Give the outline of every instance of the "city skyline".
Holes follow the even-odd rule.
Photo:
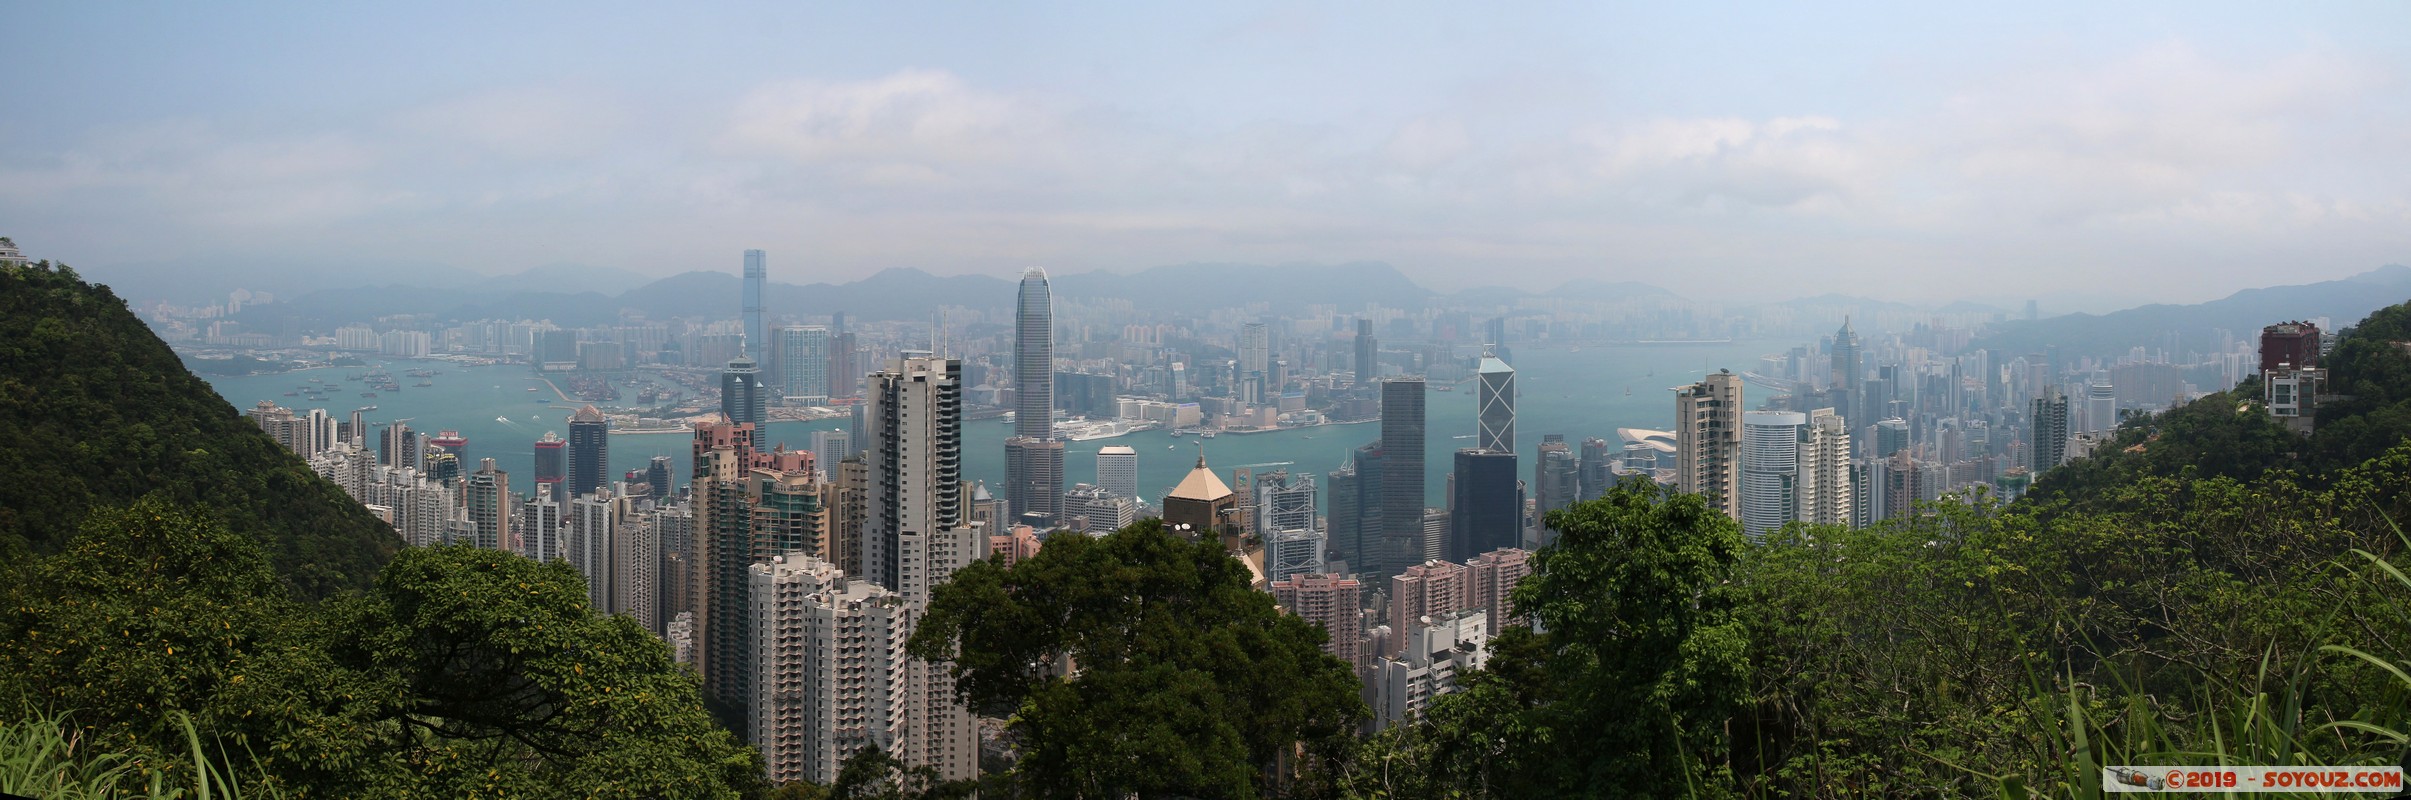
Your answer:
[[[1742,26],[1709,9],[1538,7],[1485,16],[1481,25],[1421,25],[1436,14],[1228,8],[1174,12],[1075,6],[978,10],[940,21],[882,9],[717,8],[668,22],[648,15],[588,15],[533,50],[495,39],[564,19],[541,6],[380,16],[337,10],[298,20],[240,8],[130,15],[79,7],[15,7],[1,13],[25,58],[57,69],[0,89],[0,104],[44,112],[0,144],[0,210],[22,243],[127,285],[179,271],[438,275],[449,264],[465,279],[563,262],[654,276],[721,264],[727,238],[790,254],[770,265],[773,281],[847,280],[906,265],[942,274],[992,274],[1039,262],[1064,274],[1162,264],[1385,261],[1442,291],[1497,282],[1541,291],[1575,277],[1656,282],[1685,294],[1776,300],[1799,271],[1927,304],[1969,298],[1961,277],[1978,271],[2023,273],[2053,307],[2208,298],[2278,261],[2335,277],[2406,259],[2409,201],[2381,176],[2403,171],[2407,64],[2388,36],[2411,12],[2385,3],[2266,9],[2165,4],[2009,16],[1873,5],[1765,10]],[[654,49],[772,53],[624,64],[629,41]],[[309,73],[339,52],[347,80],[254,80]]]

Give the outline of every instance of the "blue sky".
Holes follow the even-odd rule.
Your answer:
[[[735,267],[741,249],[766,248],[778,280],[844,280],[894,266],[1011,276],[1032,263],[1061,272],[1197,261],[1318,262],[1381,259],[1440,289],[1498,283],[1540,290],[1574,277],[1651,282],[1691,295],[1748,301],[1836,291],[1905,300],[2048,298],[2069,306],[2215,297],[2241,287],[2342,276],[2411,257],[2411,4],[2133,4],[1961,8],[1947,4],[1522,4],[1510,13],[1455,4],[861,4],[827,5],[394,4],[382,5],[0,4],[11,61],[0,94],[0,230],[34,253],[125,276],[253,261],[376,279],[396,263],[441,263],[490,274],[567,261],[654,274]]]

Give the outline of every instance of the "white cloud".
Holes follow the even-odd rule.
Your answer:
[[[987,161],[1014,156],[1056,125],[1025,101],[973,89],[953,74],[939,70],[906,70],[873,80],[856,82],[801,80],[768,85],[750,92],[736,107],[727,141],[737,151],[780,155],[801,162],[861,161],[942,163]]]

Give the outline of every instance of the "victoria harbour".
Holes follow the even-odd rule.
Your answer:
[[[1769,340],[1693,345],[1633,345],[1568,348],[1523,347],[1512,354],[1520,377],[1518,454],[1530,465],[1544,434],[1561,434],[1572,443],[1593,437],[1614,440],[1617,427],[1667,429],[1672,423],[1671,387],[1694,382],[1713,365],[1743,364],[1789,344]],[[378,408],[363,415],[371,432],[400,421],[419,431],[458,430],[468,441],[469,464],[486,457],[513,475],[532,475],[533,443],[548,431],[566,433],[568,417],[579,405],[559,399],[548,385],[522,365],[464,366],[442,361],[391,360],[370,362],[392,371],[427,367],[444,373],[428,380],[433,384],[326,409],[342,419],[354,408],[374,403]],[[1245,466],[1259,473],[1277,469],[1320,476],[1342,465],[1353,449],[1378,437],[1378,422],[1366,421],[1201,438],[1150,431],[1066,444],[1066,481],[1091,482],[1099,448],[1130,445],[1138,452],[1140,491],[1158,496],[1193,468],[1200,451],[1220,474]],[[1427,398],[1426,496],[1433,505],[1444,504],[1450,461],[1444,454],[1471,445],[1476,425],[1472,383],[1434,385]],[[238,409],[266,400],[302,408],[283,394],[315,378],[332,383],[362,367],[331,367],[270,374],[210,377],[214,389]],[[676,433],[617,434],[610,438],[608,474],[615,477],[645,467],[654,456],[669,456],[680,482],[688,480],[691,441]],[[994,487],[1005,479],[1004,444],[1012,429],[999,418],[964,422],[963,475]],[[846,418],[769,424],[769,440],[802,450],[813,430],[845,430]]]

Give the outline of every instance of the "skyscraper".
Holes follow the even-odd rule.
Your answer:
[[[2027,447],[2029,469],[2036,478],[2065,461],[2069,427],[2067,398],[2054,387],[2047,390],[2044,396],[2033,399],[2029,422]]]
[[[821,471],[833,480],[840,462],[854,454],[857,450],[849,432],[838,430],[817,430],[810,433],[809,446]]]
[[[1455,452],[1450,510],[1452,533],[1443,558],[1458,561],[1495,549],[1518,546],[1522,540],[1524,495],[1520,486],[1516,453],[1473,448]]]
[[[666,503],[677,496],[677,488],[672,477],[671,460],[669,456],[654,456],[649,462],[646,472],[646,479],[653,489],[652,495],[658,503]]]
[[[780,395],[794,397],[824,397],[832,395],[828,371],[831,359],[829,331],[822,326],[784,326],[774,331],[771,363]]]
[[[1544,518],[1548,512],[1570,508],[1579,498],[1579,462],[1576,454],[1560,435],[1550,433],[1539,446],[1534,467],[1533,495],[1536,502],[1535,512]],[[1553,536],[1545,534],[1545,524],[1543,540],[1553,540]],[[1496,546],[1515,546],[1516,542]]]
[[[743,253],[742,311],[745,337],[744,347],[747,358],[756,363],[762,362],[769,340],[764,318],[763,297],[766,279],[765,251],[750,248]]]
[[[2085,416],[2087,432],[2098,433],[2114,432],[2118,426],[2117,411],[2118,405],[2115,389],[2106,373],[2096,373],[2088,387]]]
[[[1061,493],[1047,494],[1050,489],[1058,489],[1064,485],[1063,463],[1065,442],[1057,440],[1042,440],[1016,436],[1006,441],[1007,469],[1010,474],[1007,490],[1007,504],[1012,524],[1028,524],[1043,530],[1061,522]]]
[[[1034,515],[1037,521],[1050,525],[1058,520],[1063,492],[1063,445],[1053,439],[1054,385],[1051,297],[1047,276],[1042,267],[1026,269],[1018,289],[1014,362],[1015,436],[1007,441],[1007,513],[1017,524]]]
[[[1122,497],[1138,500],[1137,455],[1135,449],[1129,446],[1107,446],[1100,449],[1096,462],[1096,484],[1107,491]]]
[[[840,324],[831,339],[829,363],[827,374],[829,381],[829,395],[833,398],[857,398],[866,372],[858,359],[859,346],[855,334],[843,330]]]
[[[1327,547],[1333,558],[1345,562],[1345,570],[1338,564],[1326,564],[1335,573],[1352,574],[1367,571],[1371,552],[1380,537],[1380,521],[1381,457],[1377,441],[1358,447],[1346,462],[1327,476],[1330,487]]]
[[[379,463],[392,468],[421,468],[423,459],[418,451],[418,440],[409,426],[398,422],[390,425],[380,432],[379,443]]]
[[[594,493],[607,485],[608,444],[609,438],[607,420],[594,405],[586,405],[573,415],[570,422],[568,497],[572,499]]]
[[[1493,353],[1485,352],[1478,365],[1479,388],[1477,410],[1479,426],[1478,443],[1480,449],[1509,453],[1516,452],[1515,370]]]
[[[1239,398],[1242,403],[1259,404],[1266,402],[1267,386],[1270,365],[1268,328],[1263,322],[1242,324],[1239,340]]]
[[[1578,492],[1580,501],[1599,499],[1617,479],[1610,467],[1620,455],[1620,448],[1606,440],[1594,437],[1585,439],[1581,447],[1578,471]]]
[[[1799,464],[1808,416],[1799,412],[1751,411],[1742,414],[1743,432],[1739,504],[1744,532],[1754,542],[1763,540],[1766,534],[1795,519],[1799,505]]]
[[[1860,344],[1847,315],[1842,326],[1835,335],[1831,358],[1830,388],[1839,414],[1846,418],[1861,418],[1869,415],[1858,407],[1863,377]]]
[[[1721,369],[1697,384],[1677,389],[1677,490],[1707,496],[1710,506],[1738,519],[1738,463],[1741,446],[1742,383],[1739,376]]]
[[[1380,441],[1384,463],[1381,487],[1382,536],[1363,569],[1385,579],[1421,561],[1425,488],[1424,458],[1426,385],[1422,377],[1393,379],[1382,382],[1382,415]]]
[[[759,371],[754,360],[742,356],[729,362],[722,376],[721,386],[722,392],[721,409],[726,420],[734,424],[752,424],[750,448],[758,452],[767,452],[767,388],[760,379]]]
[[[555,433],[548,431],[534,445],[534,481],[538,488],[549,488],[561,483],[568,474],[567,443]]]
[[[1053,353],[1051,295],[1047,275],[1042,268],[1032,267],[1024,271],[1017,295],[1014,361],[1015,419],[1015,436],[1039,440],[1053,439]]]
[[[1380,375],[1378,360],[1378,342],[1373,333],[1373,324],[1371,320],[1359,318],[1357,322],[1357,329],[1354,341],[1354,358],[1355,384],[1361,387],[1370,386]]]
[[[1855,488],[1851,466],[1851,443],[1845,420],[1832,408],[1814,410],[1807,415],[1806,430],[1799,457],[1800,486],[1798,520],[1817,525],[1854,525],[1857,521]]]
[[[1316,515],[1316,482],[1311,475],[1277,471],[1259,476],[1254,484],[1256,533],[1264,544],[1264,572],[1267,581],[1277,581],[1291,576],[1324,572],[1326,537]]]
[[[470,461],[466,452],[466,447],[469,442],[465,436],[454,430],[441,430],[437,435],[427,440],[427,445],[441,448],[455,459],[461,470],[466,471],[473,462]]]
[[[1910,433],[1907,421],[1897,418],[1889,418],[1875,424],[1875,447],[1872,455],[1877,458],[1889,458],[1892,454],[1908,448]]]

